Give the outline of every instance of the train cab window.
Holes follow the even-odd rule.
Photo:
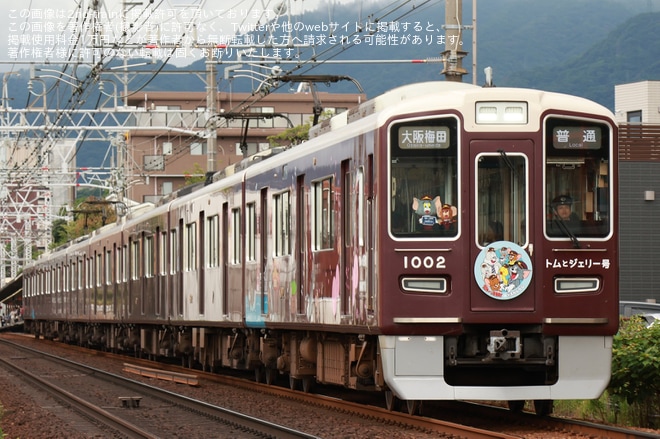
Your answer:
[[[485,246],[493,242],[503,240],[514,242],[520,245],[525,245],[527,228],[525,222],[527,215],[526,208],[528,204],[527,175],[527,160],[525,155],[501,152],[477,155],[477,198],[476,202],[477,238],[479,246]]]
[[[389,172],[390,230],[393,237],[404,238],[422,237],[435,238],[450,238],[458,236],[458,170],[457,159],[458,151],[457,120],[453,117],[419,119],[392,124],[389,130],[389,153],[390,165]]]
[[[577,237],[606,237],[611,232],[611,195],[610,174],[611,134],[609,125],[600,122],[554,117],[546,120],[545,135],[545,174],[546,234],[550,237],[573,239]]]
[[[527,234],[526,224],[528,200],[527,183],[527,157],[521,154],[509,153],[502,151],[498,153],[480,154],[477,158],[477,185],[476,189],[477,209],[477,238],[479,245],[484,246],[496,241],[510,241],[524,246]]]

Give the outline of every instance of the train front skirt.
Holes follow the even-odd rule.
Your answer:
[[[402,400],[432,400],[436,399],[459,400],[498,400],[502,401],[540,399],[556,400],[567,399],[597,399],[608,386],[611,370],[612,336],[561,336],[558,341],[559,349],[559,377],[555,384],[540,386],[513,386],[509,387],[476,385],[472,386],[451,386],[445,381],[444,350],[444,338],[440,336],[380,336],[379,341],[381,348],[383,370],[385,381],[394,394]],[[483,373],[489,373],[486,367]]]

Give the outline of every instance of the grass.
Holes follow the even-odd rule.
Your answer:
[[[556,416],[567,417],[606,424],[631,427],[654,428],[660,428],[660,417],[658,407],[652,402],[649,404],[629,403],[618,398],[612,398],[606,391],[599,399],[593,400],[567,400],[555,401],[553,413]]]

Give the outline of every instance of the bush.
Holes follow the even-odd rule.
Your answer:
[[[644,321],[637,315],[629,319],[622,319],[619,331],[614,338],[613,347],[612,376],[608,390],[613,405],[622,411],[622,415],[627,412],[630,418],[627,424],[650,428],[657,428],[660,412],[660,322],[647,327]]]

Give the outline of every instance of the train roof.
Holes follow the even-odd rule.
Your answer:
[[[74,247],[84,241],[90,242],[103,231],[113,227],[126,227],[143,220],[148,212],[155,215],[193,199],[237,184],[267,168],[288,162],[292,156],[308,149],[319,150],[370,129],[374,129],[384,122],[396,112],[411,113],[426,109],[461,109],[467,130],[493,130],[493,125],[479,126],[474,123],[474,101],[528,101],[530,106],[538,109],[555,108],[600,115],[614,119],[611,111],[601,105],[586,99],[559,93],[531,89],[500,87],[483,87],[459,82],[443,81],[428,81],[395,88],[318,124],[310,129],[309,140],[293,147],[276,147],[258,153],[227,167],[208,178],[206,182],[186,187],[163,199],[158,206],[148,203],[132,207],[129,214],[116,223],[66,244],[56,250]],[[539,130],[538,121],[530,120],[528,130]],[[333,136],[322,136],[332,131]],[[499,129],[509,129],[503,126]]]
[[[474,101],[527,101],[531,109],[544,110],[553,108],[588,114],[594,114],[614,119],[612,112],[602,105],[581,97],[560,93],[528,88],[500,87],[483,87],[465,83],[446,81],[429,81],[397,87],[317,125],[310,129],[310,140],[353,123],[374,114],[382,114],[381,123],[394,111],[407,112],[414,112],[424,108],[447,109],[460,109],[466,122],[465,129],[471,131],[508,129],[505,124],[497,128],[487,124],[476,125],[474,116],[475,110]],[[528,131],[535,131],[539,129],[538,119],[530,120]]]
[[[465,83],[445,81],[429,81],[401,86],[390,90],[353,108],[330,119],[326,120],[310,129],[310,139],[318,137],[326,132],[334,130],[373,114],[396,105],[404,101],[428,95],[431,93],[451,92],[472,89],[481,89],[481,87]]]

